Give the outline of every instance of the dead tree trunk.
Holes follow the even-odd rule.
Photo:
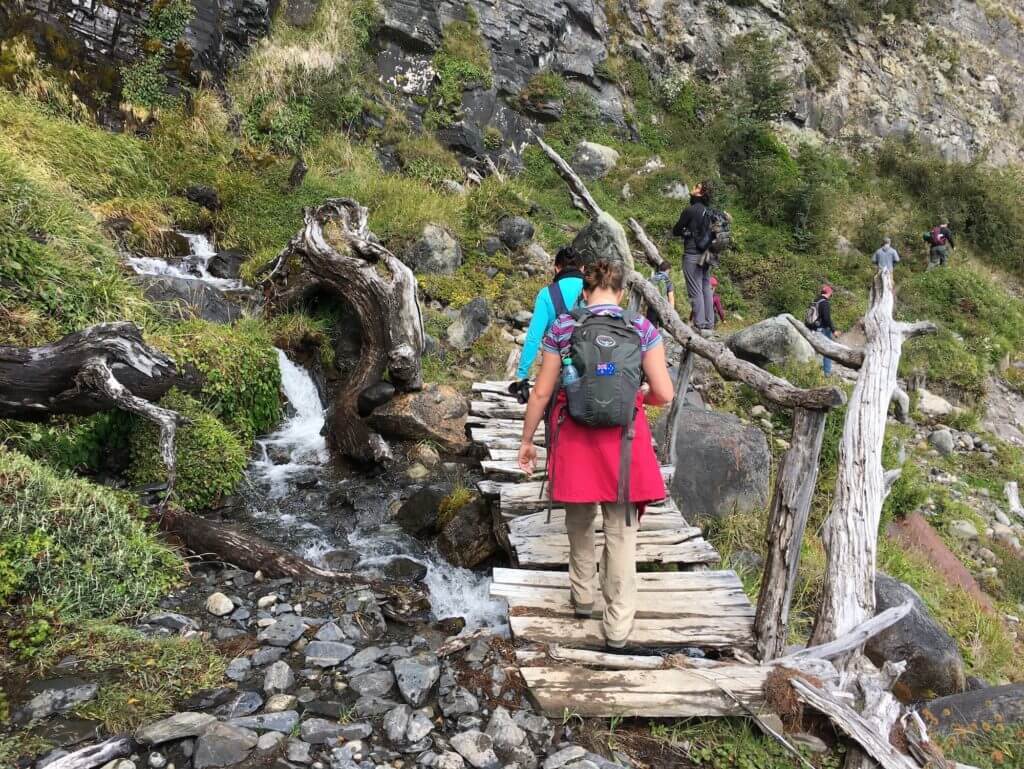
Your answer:
[[[790,447],[784,456],[777,473],[767,531],[767,554],[755,621],[755,633],[759,659],[766,661],[780,656],[784,653],[788,632],[788,616],[797,575],[802,541],[816,485],[827,411],[796,408],[793,413],[793,423]]]
[[[352,199],[329,199],[318,207],[306,210],[304,227],[270,265],[263,285],[272,307],[287,308],[309,298],[316,291],[326,291],[340,297],[354,309],[359,319],[362,341],[359,361],[330,404],[327,432],[332,449],[360,463],[378,463],[390,457],[390,451],[381,437],[370,430],[357,413],[358,394],[387,374],[392,384],[401,390],[418,390],[422,385],[421,361],[425,339],[417,294],[417,283],[413,272],[374,238],[367,225],[368,210]]]
[[[167,470],[168,497],[173,489],[175,474],[174,440],[177,427],[185,422],[179,413],[154,405],[179,380],[175,363],[168,356],[146,344],[138,327],[128,321],[96,325],[68,335],[54,343],[36,348],[0,347],[0,417],[26,421],[44,421],[57,414],[88,415],[104,411],[119,409],[135,413],[157,424],[160,430],[160,453]]]
[[[812,636],[812,644],[825,643],[845,633],[874,614],[874,585],[878,527],[887,484],[881,461],[888,405],[896,386],[897,368],[905,339],[936,329],[931,323],[906,324],[893,319],[894,296],[892,273],[884,269],[875,275],[871,293],[870,308],[864,319],[867,338],[860,374],[854,386],[839,449],[838,472],[834,502],[823,531],[827,562],[823,595]]]

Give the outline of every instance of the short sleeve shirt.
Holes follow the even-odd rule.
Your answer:
[[[651,283],[657,288],[662,296],[666,296],[674,290],[674,287],[670,275],[666,272],[659,271],[654,273],[650,280]]]
[[[571,338],[575,323],[571,315],[561,315],[554,322],[542,341],[542,349],[547,352],[554,353],[563,358],[569,351]],[[663,340],[659,331],[647,318],[639,315],[634,320],[634,325],[641,338],[641,352],[645,353],[661,344]],[[592,314],[622,316],[623,309],[616,305],[596,305],[588,308]]]

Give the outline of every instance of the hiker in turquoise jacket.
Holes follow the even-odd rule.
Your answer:
[[[525,403],[529,396],[529,372],[544,336],[559,315],[568,313],[578,304],[583,285],[580,254],[570,245],[559,250],[554,261],[555,275],[553,281],[538,293],[520,358],[515,381],[509,386],[509,392]]]

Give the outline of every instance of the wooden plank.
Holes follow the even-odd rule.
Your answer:
[[[515,401],[502,403],[480,400],[473,400],[470,404],[470,414],[479,417],[487,417],[493,419],[507,419],[520,422],[524,419],[526,406]]]
[[[501,461],[489,460],[482,460],[480,464],[485,475],[493,476],[504,479],[510,479],[536,480],[546,478],[546,472],[543,464],[538,463],[537,468],[534,472],[529,475],[519,467],[518,461],[514,460],[505,460]]]
[[[720,562],[720,555],[703,537],[691,540],[674,544],[637,544],[636,559],[638,563],[653,564],[711,564]],[[515,550],[517,561],[523,568],[552,568],[563,567],[568,563],[569,553],[569,544],[567,539],[563,542],[548,540],[538,541],[534,538],[529,538],[520,543]],[[596,556],[600,558],[600,545],[595,543]]]
[[[495,429],[487,426],[470,426],[470,437],[473,442],[490,448],[509,449],[518,450],[522,440],[522,430]],[[539,446],[544,444],[543,430],[539,430],[534,437],[534,444]]]
[[[501,513],[526,513],[535,512],[547,508],[547,498],[540,496],[541,488],[541,482],[525,482],[521,483],[510,483],[501,489]],[[670,484],[674,473],[674,468],[664,465],[661,469],[666,484]]]
[[[514,449],[492,448],[488,447],[488,456],[490,460],[497,461],[517,461],[518,457],[518,448]],[[546,450],[543,446],[539,446],[537,451],[538,463],[542,463],[546,462]]]
[[[473,382],[471,389],[473,393],[491,393],[505,396],[510,399],[514,399],[508,392],[508,388],[511,383],[511,379],[506,381],[493,381]]]
[[[762,688],[770,667],[738,664],[707,670],[668,669],[663,670],[598,671],[573,666],[555,667],[523,667],[521,672],[539,709],[550,717],[562,717],[569,712],[585,717],[686,717],[744,715],[746,711],[722,690],[728,691],[748,708],[756,710],[763,704]]]
[[[566,534],[565,511],[560,508],[557,512],[553,510],[549,521],[546,511],[518,516],[508,522],[510,533],[528,536],[547,534]],[[646,511],[640,522],[640,531],[690,528],[681,513],[673,509],[659,508]],[[598,514],[595,518],[595,530],[603,530],[603,517]]]
[[[730,570],[711,570],[700,572],[643,572],[637,574],[639,592],[663,591],[668,592],[727,589],[743,591],[743,585],[736,573]],[[568,572],[562,572],[504,568],[498,567],[493,569],[492,578],[494,582],[507,585],[515,585],[568,588],[570,584]]]
[[[741,617],[751,620],[754,616],[754,609],[746,595],[742,591],[722,590],[706,590],[681,593],[637,591],[637,618],[710,617]],[[491,583],[490,596],[503,598],[508,602],[511,612],[517,616],[574,616],[569,588],[516,586]],[[593,618],[600,619],[605,607],[602,596],[598,594],[595,598]]]
[[[629,637],[629,645],[643,647],[680,647],[687,646],[722,649],[731,648],[750,648],[753,644],[753,616],[687,617],[636,619]],[[510,627],[516,639],[573,646],[603,647],[605,639],[601,621],[596,619],[581,619],[561,617],[510,616]]]

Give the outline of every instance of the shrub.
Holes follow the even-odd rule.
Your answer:
[[[212,414],[237,433],[247,446],[255,436],[269,432],[280,419],[280,373],[273,341],[266,326],[256,319],[244,319],[231,326],[195,320],[175,325],[157,340],[175,360],[179,367],[195,366],[203,378],[202,391],[197,397]]]
[[[274,98],[269,95],[260,95],[252,101],[245,113],[243,121],[243,128],[245,135],[249,140],[279,152],[296,154],[300,153],[313,136],[313,110],[309,100],[304,98],[294,98],[283,101]]]
[[[443,147],[432,134],[407,135],[399,142],[396,149],[403,172],[409,176],[436,185],[448,179],[461,180],[463,173],[454,155]]]
[[[57,611],[63,622],[91,617],[124,616],[151,606],[165,592],[180,572],[180,563],[176,556],[156,539],[143,520],[143,511],[132,496],[61,474],[17,452],[0,448],[0,560],[8,601],[34,601]]]
[[[196,400],[176,390],[172,391],[161,400],[161,405],[177,411],[191,421],[178,430],[176,442],[177,478],[174,492],[176,500],[184,507],[190,509],[205,509],[233,492],[243,475],[247,460],[247,451],[238,437]],[[132,463],[129,473],[132,482],[140,485],[159,483],[166,480],[166,470],[159,452],[159,432],[155,425],[145,423],[139,425],[132,437]]]
[[[724,90],[729,103],[727,110],[741,119],[748,119],[757,122],[765,122],[781,118],[789,107],[793,85],[791,78],[780,73],[781,65],[777,52],[778,42],[758,31],[741,35],[733,39],[723,55],[723,66],[730,75]]]

